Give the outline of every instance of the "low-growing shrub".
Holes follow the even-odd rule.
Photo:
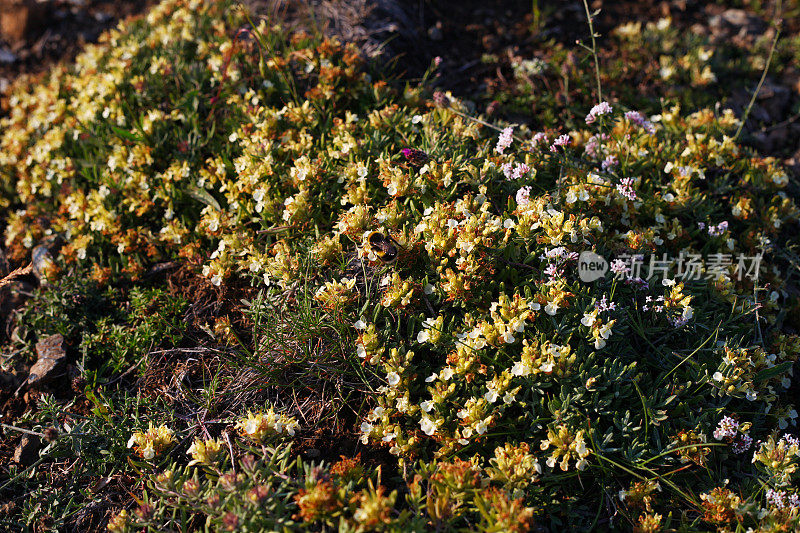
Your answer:
[[[141,20],[110,33],[71,67],[55,71],[43,84],[14,93],[11,116],[0,121],[3,175],[17,190],[3,200],[18,209],[9,216],[5,240],[14,259],[22,260],[42,237],[56,232],[66,237],[61,262],[94,268],[98,284],[138,283],[145,269],[158,261],[183,260],[218,288],[250,282],[278,307],[309,288],[319,308],[352,324],[355,341],[341,358],[370,370],[362,374],[366,411],[357,402],[359,437],[368,451],[382,447],[397,458],[397,474],[383,477],[346,458],[330,468],[302,465],[288,447],[260,448],[243,439],[227,446],[239,468],[212,464],[220,443],[192,445],[192,465],[162,454],[184,428],[141,427],[131,443],[149,494],[137,511],[123,511],[108,528],[263,530],[324,527],[348,530],[471,529],[588,528],[798,528],[795,425],[796,414],[789,391],[800,340],[784,327],[799,209],[785,190],[789,177],[776,163],[741,147],[730,136],[739,123],[731,112],[683,112],[677,105],[652,116],[605,101],[586,111],[581,129],[537,131],[483,122],[469,103],[423,86],[399,89],[373,76],[352,47],[261,23],[254,26],[226,6],[167,0]],[[289,437],[305,430],[288,403],[267,415],[250,414],[235,426],[243,436]],[[103,348],[116,335],[104,325],[84,342],[87,350],[128,358],[128,343]]]

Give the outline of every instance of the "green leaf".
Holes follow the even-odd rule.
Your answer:
[[[112,125],[110,127],[113,132],[119,137],[125,140],[128,140],[134,142],[139,142],[143,141],[143,138],[134,134],[131,132]]]
[[[765,369],[757,373],[754,377],[753,382],[759,382],[764,381],[783,373],[789,370],[793,366],[794,362],[790,361],[786,361],[773,367]]]
[[[193,198],[219,211],[221,210],[221,207],[217,200],[205,189],[191,185],[187,187],[186,192]]]

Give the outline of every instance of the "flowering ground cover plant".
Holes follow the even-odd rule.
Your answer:
[[[58,457],[75,457],[81,468],[105,462],[104,479],[124,473],[133,493],[106,523],[109,530],[477,530],[490,531],[567,529],[785,531],[800,527],[797,480],[798,446],[792,376],[800,350],[793,242],[800,214],[783,169],[733,140],[739,121],[730,111],[684,110],[676,105],[654,115],[602,100],[588,107],[576,130],[554,124],[543,131],[486,122],[471,103],[422,85],[400,88],[381,79],[352,46],[252,20],[230,5],[167,0],[138,21],[128,23],[38,84],[20,85],[0,126],[5,245],[11,261],[23,263],[44,239],[62,238],[40,273],[50,287],[72,286],[109,307],[108,317],[90,316],[79,304],[89,296],[59,300],[44,285],[30,303],[8,348],[27,358],[35,336],[61,331],[82,352],[78,390],[92,408],[79,415],[71,402],[44,395],[40,414],[21,415],[15,426],[37,433],[54,427],[56,434],[32,468],[13,467],[0,492],[30,487],[47,502],[56,528],[95,497],[90,487],[60,504],[35,466]],[[255,383],[289,367],[321,389],[335,385],[347,391],[348,435],[363,454],[314,461],[302,441],[319,428],[302,398],[309,381]],[[152,276],[178,263],[206,289],[246,297],[202,320],[194,313],[199,293],[182,294]],[[138,386],[152,382],[164,359],[182,396],[147,397],[121,385],[130,371],[141,374]],[[200,349],[187,346],[191,327],[205,335],[202,347],[219,355],[188,388],[179,389]],[[9,528],[44,511],[37,502],[12,507]],[[586,281],[587,256],[607,270]],[[76,444],[90,438],[103,455]],[[64,322],[64,313],[90,318]]]

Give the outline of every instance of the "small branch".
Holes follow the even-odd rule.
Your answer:
[[[0,288],[6,285],[11,283],[15,278],[31,273],[33,269],[33,264],[31,263],[25,267],[21,267],[16,269],[0,280]]]
[[[592,43],[591,52],[594,60],[596,79],[598,94],[598,103],[602,102],[602,93],[600,77],[599,61],[596,50],[596,35],[593,26],[593,18],[590,12],[587,0],[583,0],[584,5],[590,31]]]
[[[741,122],[737,131],[733,138],[734,141],[738,139],[742,131],[753,106],[758,95],[759,94],[764,82],[772,60],[780,34],[781,28],[779,23],[776,28],[776,33],[772,43],[766,63],[759,82],[742,117]]]

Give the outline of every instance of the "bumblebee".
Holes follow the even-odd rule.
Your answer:
[[[398,252],[398,248],[393,238],[389,237],[378,231],[371,231],[367,237],[367,241],[369,248],[378,258],[382,262],[388,264],[392,263],[397,260]]]

